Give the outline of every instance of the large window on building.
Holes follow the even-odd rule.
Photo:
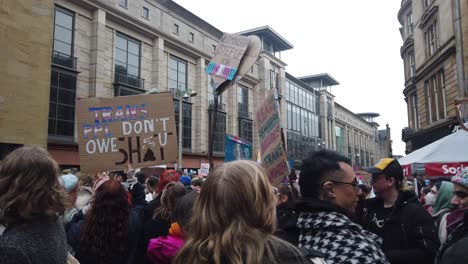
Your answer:
[[[51,85],[50,94],[49,115],[48,134],[55,136],[74,136],[75,105],[76,85],[76,75],[53,69],[51,73]]]
[[[73,137],[74,133],[75,108],[76,86],[76,72],[74,72],[76,60],[73,57],[74,14],[71,12],[56,6],[54,13],[55,15],[54,23],[53,48],[53,54],[52,61],[53,65],[63,66],[66,68],[52,67],[51,76],[50,92],[49,113],[48,134],[52,136],[60,136]]]
[[[115,61],[115,82],[123,84],[132,86],[138,88],[143,88],[143,81],[140,77],[140,42],[132,38],[121,33],[117,33],[116,38]]]
[[[238,112],[238,122],[239,136],[247,141],[252,142],[253,135],[252,124],[252,116],[249,110],[249,91],[248,87],[238,84],[237,90]]]
[[[53,47],[52,63],[69,68],[74,69],[76,68],[76,60],[73,56],[74,28],[74,14],[69,11],[59,7],[55,7],[54,14],[55,14],[54,19]]]
[[[416,71],[415,59],[414,52],[415,51],[410,51],[408,54],[408,59],[409,75],[410,78],[414,76]]]
[[[237,91],[238,111],[238,116],[241,117],[248,118],[252,118],[249,114],[249,89],[245,86],[238,84]]]
[[[169,58],[168,81],[169,90],[173,91],[177,90],[182,91],[186,91],[187,89],[187,61],[181,59],[171,55]]]
[[[213,152],[220,154],[224,154],[225,150],[225,145],[226,123],[226,107],[223,103],[222,94],[218,98],[218,108],[217,119],[214,136],[213,141]],[[210,121],[210,128],[211,126],[211,120],[214,102],[213,86],[210,83],[211,78],[209,77],[207,78],[208,100],[209,106],[208,117]]]
[[[420,127],[419,114],[418,99],[417,94],[415,94],[410,96],[411,117],[412,127],[416,130],[418,130]]]
[[[179,131],[179,101],[184,94],[187,90],[187,69],[188,65],[186,61],[179,58],[171,55],[169,56],[168,77],[168,86],[170,91],[172,91],[174,98],[174,106],[177,131]],[[182,98],[183,109],[182,114],[182,121],[183,125],[182,130],[183,136],[182,140],[184,149],[189,151],[191,150],[192,132],[192,107],[191,103],[186,100]]]
[[[413,34],[413,17],[412,12],[409,12],[406,16],[406,22],[407,32],[408,36]]]
[[[427,80],[425,82],[426,106],[426,120],[428,124],[442,119],[446,118],[447,114],[446,93],[446,88],[444,71],[442,70],[436,74],[432,76]]]
[[[192,108],[190,103],[188,102],[182,101],[182,130],[183,135],[182,142],[183,149],[190,151],[191,150],[192,132]],[[177,137],[179,137],[178,132],[179,134],[179,102],[176,98],[176,100],[174,100],[174,105],[175,119],[177,131]]]
[[[73,30],[74,18],[73,13],[70,12],[58,7],[55,8],[54,32],[53,51],[59,53],[63,55],[72,56],[73,54]]]
[[[434,21],[428,28],[425,32],[426,56],[429,57],[433,55],[436,51],[438,47],[438,36],[437,25],[437,21]]]
[[[226,125],[226,113],[222,112],[218,112],[217,115],[217,124],[215,130],[213,142],[213,152],[216,152],[220,154],[224,154],[225,152],[225,145]]]

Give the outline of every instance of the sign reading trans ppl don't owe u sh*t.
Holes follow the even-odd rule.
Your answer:
[[[164,164],[175,161],[177,153],[176,127],[174,117],[173,102],[171,93],[152,94],[127,96],[111,98],[98,98],[78,99],[77,104],[78,135],[81,171],[86,172],[94,172],[124,169],[127,163],[131,163],[136,168]]]

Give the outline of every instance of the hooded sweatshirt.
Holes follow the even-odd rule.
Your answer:
[[[438,196],[436,201],[435,202],[432,217],[436,217],[444,212],[446,212],[451,206],[451,200],[454,196],[453,191],[453,183],[447,181],[443,181],[438,191]]]
[[[337,263],[388,263],[386,258],[380,247],[382,244],[382,239],[370,232],[365,230],[359,225],[351,221],[342,209],[330,203],[316,199],[299,202],[298,207],[300,212],[297,225],[300,230],[299,243],[299,248],[313,249],[323,254],[326,262],[330,264]]]

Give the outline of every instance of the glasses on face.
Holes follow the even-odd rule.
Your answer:
[[[329,180],[332,182],[338,184],[344,184],[353,186],[356,191],[359,190],[359,186],[358,188],[359,183],[356,178],[351,182],[347,182],[337,181]]]

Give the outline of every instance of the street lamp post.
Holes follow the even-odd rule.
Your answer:
[[[186,100],[197,95],[197,93],[191,90],[188,91],[176,90],[177,96],[179,100],[179,115],[178,113],[179,121],[179,129],[178,152],[178,169],[182,169],[182,159],[183,139],[183,115],[182,110],[183,112],[182,101],[184,99]],[[180,96],[183,91],[184,93],[182,97]],[[191,93],[186,93],[189,92]]]

